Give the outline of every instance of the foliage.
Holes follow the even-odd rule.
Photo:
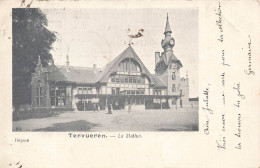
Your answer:
[[[31,92],[30,88],[31,78],[31,74],[34,70],[36,66],[38,57],[40,55],[43,66],[47,66],[52,60],[52,56],[50,52],[52,49],[52,45],[56,40],[56,33],[51,31],[46,28],[48,25],[48,21],[46,16],[40,9],[34,8],[21,8],[17,9],[12,9],[12,34],[13,36],[12,51],[13,56],[12,61],[13,96],[13,105],[17,108],[21,104],[31,104]]]

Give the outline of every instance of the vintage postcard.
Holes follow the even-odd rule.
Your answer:
[[[23,0],[10,2],[6,1],[0,2],[1,40],[1,110],[1,143],[3,157],[0,158],[1,167],[19,168],[26,167],[127,167],[155,167],[247,167],[258,168],[260,164],[259,138],[260,106],[259,88],[260,42],[260,10],[258,1],[163,1],[35,1]]]

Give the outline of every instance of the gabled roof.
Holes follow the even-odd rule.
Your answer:
[[[94,71],[94,68],[88,68],[69,66],[70,67],[64,66],[60,66],[56,65],[56,67],[51,71],[49,73],[48,77],[49,81],[69,82],[74,83],[82,83],[87,84],[85,83],[92,84],[96,83],[101,73],[99,68]],[[69,68],[69,71],[67,71],[67,68]]]
[[[142,71],[142,73],[145,73],[150,79],[152,84],[159,87],[166,87],[166,85],[157,75],[153,75],[151,74],[137,55],[131,46],[128,47],[128,48],[124,50],[121,54],[114,59],[108,64],[106,66],[103,70],[96,68],[96,70],[93,69],[95,68],[80,67],[68,66],[52,65],[48,68],[49,76],[48,74],[48,79],[49,81],[60,82],[81,83],[79,84],[94,84],[98,82],[107,82],[108,78],[111,73],[116,72],[120,62],[126,58],[131,58],[137,61],[141,67]],[[68,70],[67,68],[69,68],[69,72]]]
[[[108,64],[107,65],[104,69],[98,80],[100,82],[106,82],[108,79],[110,74],[116,71],[118,67],[120,62],[124,60],[126,58],[132,58],[137,61],[140,65],[143,72],[145,72],[150,79],[151,80],[151,84],[156,84],[156,82],[152,75],[150,73],[141,60],[135,52],[131,46],[130,46],[126,49],[118,56]]]

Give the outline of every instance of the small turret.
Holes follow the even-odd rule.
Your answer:
[[[93,69],[94,73],[97,73],[97,69],[96,64],[93,64]]]
[[[35,71],[38,75],[39,74],[42,72],[42,65],[40,55],[38,56],[38,60]]]
[[[66,65],[66,72],[70,72],[69,63],[69,55],[67,53],[66,60],[67,58]]]

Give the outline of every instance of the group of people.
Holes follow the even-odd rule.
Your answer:
[[[108,104],[107,108],[108,112],[108,114],[112,114],[112,104]],[[128,113],[132,112],[131,111],[131,107],[132,107],[129,103],[128,108]],[[95,113],[95,110],[94,111]]]

